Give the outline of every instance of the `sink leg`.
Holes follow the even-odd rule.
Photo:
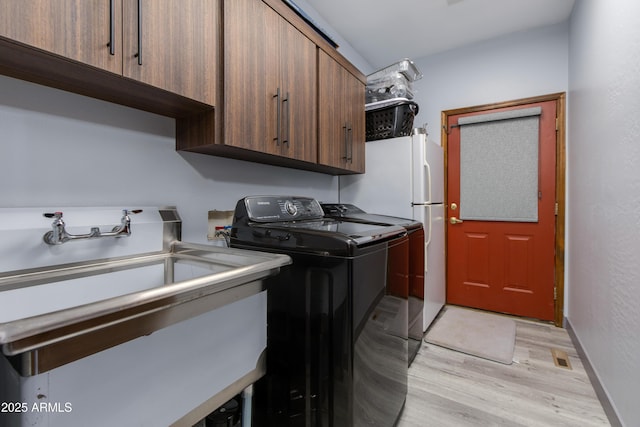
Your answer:
[[[252,419],[251,421],[252,411],[252,403],[253,389],[253,385],[249,385],[249,386],[245,388],[242,392],[242,427],[251,427]]]

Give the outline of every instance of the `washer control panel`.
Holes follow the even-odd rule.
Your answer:
[[[343,217],[354,214],[364,214],[366,212],[351,204],[328,203],[324,203],[320,205],[327,216],[334,217]]]
[[[321,206],[318,201],[313,198],[289,196],[252,196],[244,198],[244,203],[250,220],[256,222],[276,222],[306,220],[319,219],[323,218],[324,214]]]

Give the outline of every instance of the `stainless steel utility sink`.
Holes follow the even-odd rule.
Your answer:
[[[289,256],[195,244],[176,241],[166,251],[145,253],[126,257],[97,260],[32,269],[0,273],[0,342],[3,352],[22,375],[34,375],[153,332],[264,290],[263,279],[278,273],[281,267],[291,263]]]

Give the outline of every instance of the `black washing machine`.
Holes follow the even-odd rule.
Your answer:
[[[425,277],[425,235],[422,223],[411,219],[368,213],[352,204],[342,203],[321,203],[322,207],[326,217],[369,224],[402,226],[408,231],[409,242],[407,246],[396,246],[390,257],[391,262],[398,263],[409,262],[408,276],[404,282],[397,274],[394,279],[388,281],[398,288],[398,292],[405,292],[408,299],[408,308],[409,366],[414,359],[421,345],[423,334],[424,295]],[[390,274],[399,270],[396,268],[390,268]],[[404,286],[404,290],[399,289]]]
[[[325,217],[320,205],[313,197],[255,196],[242,199],[236,205],[230,241],[232,247],[288,254],[294,263],[283,268],[278,276],[268,279],[267,374],[254,385],[253,423],[258,426],[329,426],[334,427],[371,426],[389,427],[396,423],[406,400],[408,363],[407,336],[407,299],[393,294],[387,285],[389,253],[397,245],[408,245],[407,231],[401,226],[384,226],[344,221]]]

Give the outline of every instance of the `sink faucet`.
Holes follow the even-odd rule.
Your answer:
[[[100,237],[112,237],[131,236],[131,219],[130,214],[137,214],[143,211],[140,209],[130,211],[125,208],[122,212],[123,214],[120,225],[113,228],[111,232],[106,233],[102,233]]]
[[[125,237],[131,235],[131,221],[130,214],[137,214],[143,211],[141,209],[135,210],[128,210],[124,209],[120,225],[114,227],[111,232],[101,232],[99,227],[91,227],[90,232],[85,234],[71,234],[66,231],[62,212],[44,213],[43,216],[49,218],[54,218],[51,230],[44,234],[43,238],[44,242],[50,245],[59,245],[68,241],[73,240],[107,237]]]

